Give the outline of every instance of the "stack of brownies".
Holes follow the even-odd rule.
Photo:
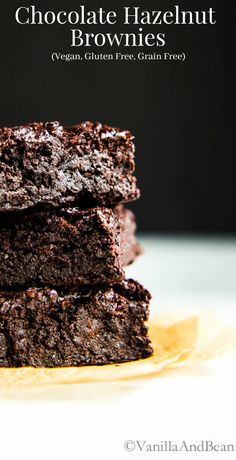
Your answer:
[[[47,367],[90,365],[129,361],[147,357],[153,352],[145,324],[148,317],[150,294],[138,283],[132,280],[125,280],[124,267],[132,262],[141,250],[135,238],[135,221],[133,213],[123,207],[123,203],[137,199],[139,195],[134,175],[134,149],[133,138],[130,132],[88,122],[65,129],[57,122],[47,123],[36,123],[20,127],[0,129],[0,367],[15,367],[24,366]]]

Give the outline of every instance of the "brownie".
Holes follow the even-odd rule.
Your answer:
[[[132,133],[97,123],[87,122],[65,129],[57,122],[48,122],[46,123],[34,123],[17,127],[0,129],[0,211],[25,209],[33,207],[52,207],[75,206],[81,208],[85,208],[97,206],[113,206],[118,203],[131,201],[139,198],[139,193],[134,175],[134,146]]]
[[[79,288],[63,289],[58,290],[47,288],[31,288],[27,290],[17,291],[0,292],[0,367],[19,367],[24,366],[49,367],[95,365],[124,362],[149,357],[152,353],[152,348],[147,333],[145,322],[148,318],[150,295],[141,285],[131,279],[112,286],[84,286]]]
[[[135,238],[136,223],[133,213],[120,205],[113,210],[109,208],[94,208],[86,210],[79,210],[75,208],[58,209],[51,212],[43,211],[34,214],[14,213],[2,213],[0,224],[0,289],[5,288],[37,285],[68,286],[76,286],[85,284],[108,283],[116,283],[124,279],[123,267],[131,263],[140,251],[140,247]]]

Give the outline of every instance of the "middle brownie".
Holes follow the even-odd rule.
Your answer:
[[[5,289],[11,287],[37,285],[70,286],[101,283],[116,283],[124,279],[123,267],[131,263],[140,252],[140,247],[135,238],[135,231],[136,227],[134,215],[131,211],[119,206],[113,209],[99,207],[81,211],[75,208],[71,208],[50,212],[45,211],[32,214],[13,213],[0,215],[0,287]]]

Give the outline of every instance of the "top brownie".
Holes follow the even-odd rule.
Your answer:
[[[71,205],[83,208],[94,206],[112,206],[118,203],[131,201],[139,198],[139,191],[136,186],[136,180],[133,175],[134,169],[134,148],[133,137],[129,131],[123,131],[99,123],[85,122],[69,128],[64,128],[57,122],[49,122],[45,123],[33,123],[28,125],[11,128],[0,128],[0,211],[6,211],[26,209],[34,206],[47,208]]]

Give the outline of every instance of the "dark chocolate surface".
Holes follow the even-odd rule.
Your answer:
[[[139,191],[136,186],[136,180],[133,175],[134,169],[134,148],[133,137],[129,131],[123,131],[97,123],[87,122],[65,129],[57,122],[49,122],[47,123],[35,123],[24,126],[0,129],[0,211],[9,211],[25,209],[37,206],[42,207],[74,206],[82,208],[98,206],[113,206],[118,203],[131,201],[139,198]]]
[[[94,208],[82,211],[75,208],[69,208],[32,214],[5,214],[1,216],[0,225],[0,289],[14,287],[35,285],[40,286],[44,285],[61,286],[76,286],[85,284],[108,283],[120,282],[124,277],[123,267],[132,262],[140,251],[140,247],[137,242],[135,236],[136,223],[133,213],[119,206],[113,210],[109,208]]]
[[[152,348],[147,333],[145,322],[148,318],[150,295],[139,283],[130,280],[111,286],[88,286],[72,289],[31,288],[27,290],[0,292],[0,367],[19,367],[24,366],[47,367],[93,365],[129,361],[147,357],[152,354]]]

